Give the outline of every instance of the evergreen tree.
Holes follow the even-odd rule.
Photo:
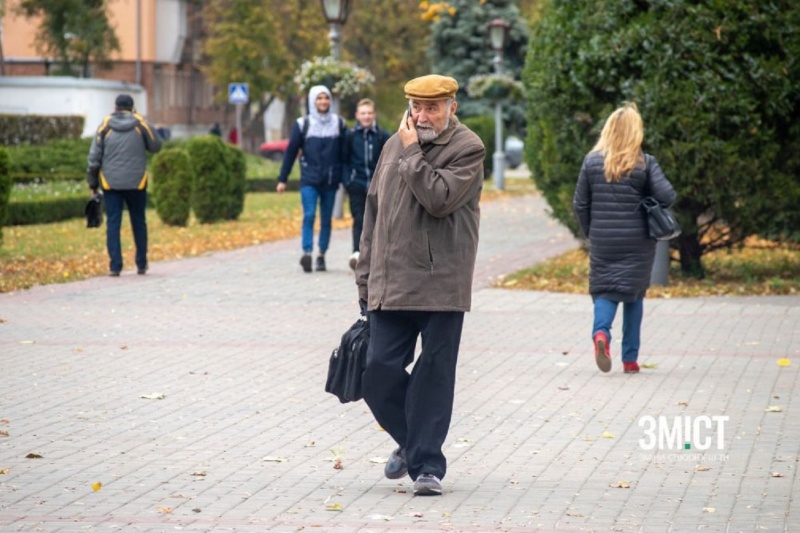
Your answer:
[[[584,154],[592,147],[608,114],[625,101],[636,101],[645,122],[645,150],[654,154],[678,193],[677,211],[684,233],[671,244],[679,250],[683,273],[703,277],[702,256],[707,251],[738,245],[752,233],[797,240],[800,235],[800,180],[800,31],[800,5],[791,0],[718,0],[714,2],[671,0],[608,2],[603,0],[569,1],[553,0],[544,8],[540,22],[534,28],[523,78],[528,95],[528,134],[525,154],[537,184],[551,206],[554,216],[578,233],[570,202]]]
[[[478,100],[471,100],[465,92],[470,76],[493,73],[495,53],[491,46],[487,24],[494,19],[501,19],[510,24],[503,54],[502,68],[504,73],[519,79],[524,63],[529,31],[514,0],[450,0],[446,2],[431,3],[423,17],[433,21],[431,37],[432,43],[429,49],[433,72],[454,77],[459,83],[459,116],[466,117],[493,114],[489,102]],[[505,119],[513,132],[521,130],[524,124],[524,110],[522,106],[510,104],[504,105]]]

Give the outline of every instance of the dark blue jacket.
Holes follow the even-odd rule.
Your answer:
[[[372,127],[366,128],[359,124],[347,131],[344,150],[344,160],[342,182],[349,192],[359,192],[366,193],[382,149],[389,137],[389,133],[379,127],[376,122]]]
[[[300,161],[300,186],[312,186],[323,189],[336,189],[341,181],[343,149],[343,139],[346,132],[344,120],[334,114],[333,118],[338,124],[338,135],[322,137],[316,136],[312,127],[304,136],[304,123],[307,118],[299,118],[294,125],[278,178],[280,182],[286,183],[298,153],[302,150]],[[313,116],[307,120],[314,120]]]

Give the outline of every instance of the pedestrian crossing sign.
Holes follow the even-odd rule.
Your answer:
[[[229,104],[245,104],[249,102],[249,88],[247,83],[229,83]]]

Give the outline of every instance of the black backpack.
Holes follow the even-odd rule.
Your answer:
[[[342,336],[340,344],[330,355],[328,373],[325,387],[325,391],[334,395],[343,403],[357,401],[363,398],[362,387],[362,377],[366,362],[366,354],[369,343],[369,321],[361,316]]]

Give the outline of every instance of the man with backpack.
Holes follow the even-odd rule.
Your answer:
[[[376,118],[375,105],[373,101],[365,98],[358,102],[355,115],[357,122],[356,126],[348,130],[345,138],[343,174],[342,182],[349,195],[350,209],[353,220],[352,234],[353,242],[353,253],[350,258],[349,263],[350,268],[355,270],[359,255],[359,245],[362,232],[367,193],[377,162],[384,144],[389,138],[388,132],[378,126]]]
[[[343,145],[346,128],[344,120],[330,110],[332,97],[329,89],[321,84],[310,88],[308,99],[309,115],[298,119],[293,128],[281,168],[276,189],[279,194],[285,191],[287,181],[297,155],[301,152],[300,163],[301,167],[300,188],[303,216],[301,242],[303,253],[299,262],[304,272],[312,273],[312,260],[314,229],[317,207],[319,203],[321,225],[318,240],[318,254],[316,260],[316,271],[326,271],[325,254],[329,245],[332,226],[332,215],[336,192],[341,181],[342,169]]]

